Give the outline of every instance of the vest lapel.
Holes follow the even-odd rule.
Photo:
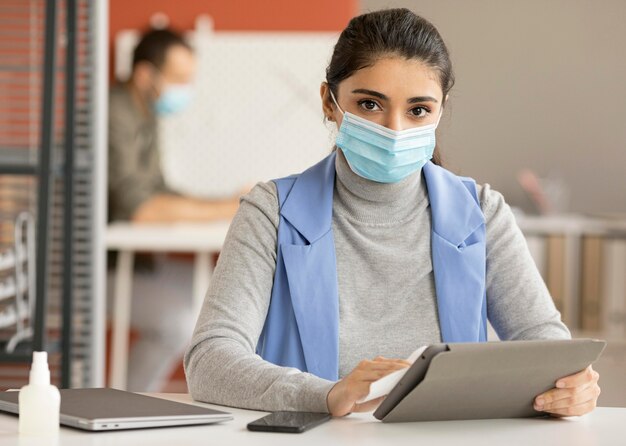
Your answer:
[[[305,171],[297,177],[290,192],[283,203],[280,213],[309,243],[313,243],[331,229],[332,219],[332,203],[334,191],[335,175],[335,162],[336,152],[334,152],[323,160]]]
[[[338,380],[338,327],[339,323],[338,292],[335,249],[332,231],[332,203],[334,190],[335,168],[335,152],[316,165],[301,174],[296,180],[281,208],[281,214],[301,236],[302,243],[294,244],[282,243],[280,247],[283,257],[287,275],[290,294],[308,372],[330,380]]]
[[[478,342],[486,339],[485,326],[486,311],[485,302],[485,274],[486,262],[484,217],[477,198],[459,178],[446,170],[430,162],[424,166],[424,174],[427,184],[432,220],[432,253],[440,326],[444,342]]]

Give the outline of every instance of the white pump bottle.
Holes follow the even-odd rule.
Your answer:
[[[23,434],[53,434],[58,433],[59,429],[60,403],[60,395],[59,391],[55,386],[50,384],[50,373],[47,361],[47,352],[33,352],[33,360],[30,372],[29,380],[29,384],[21,388],[19,395],[19,432]]]

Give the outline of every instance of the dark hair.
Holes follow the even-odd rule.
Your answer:
[[[358,70],[372,65],[383,56],[395,55],[410,59],[419,59],[437,73],[444,100],[454,83],[454,76],[448,51],[444,42],[436,28],[428,21],[405,8],[382,10],[368,13],[352,18],[348,25],[342,32],[334,48],[331,60],[326,70],[326,81],[337,99],[337,85]],[[436,146],[432,161],[440,166],[442,161],[440,153]]]
[[[191,51],[191,47],[183,40],[182,36],[173,30],[163,29],[153,30],[147,32],[143,35],[133,53],[133,68],[138,62],[146,61],[158,68],[162,68],[165,62],[166,54],[169,49],[174,46],[181,46],[186,48]]]

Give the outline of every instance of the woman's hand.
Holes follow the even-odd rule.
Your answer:
[[[534,405],[535,410],[549,413],[553,416],[576,416],[583,415],[590,412],[595,408],[600,391],[598,384],[599,376],[598,372],[594,371],[590,365],[584,370],[578,373],[562,378],[557,381],[556,387],[536,397]]]
[[[371,383],[391,373],[400,369],[409,367],[411,364],[405,360],[395,359],[389,359],[379,356],[372,361],[366,360],[361,361],[349,374],[335,384],[327,396],[327,404],[329,412],[334,416],[343,416],[353,412],[366,412],[374,410],[383,400],[384,396],[361,404],[357,404],[358,400],[366,396],[369,392]]]

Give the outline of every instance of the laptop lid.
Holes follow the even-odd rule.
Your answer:
[[[114,430],[215,423],[234,419],[229,413],[129,392],[106,388],[91,388],[87,389],[60,389],[61,398],[60,421],[62,425],[88,430]],[[1,392],[0,397],[0,410],[17,414],[19,410],[18,402],[19,392]]]

